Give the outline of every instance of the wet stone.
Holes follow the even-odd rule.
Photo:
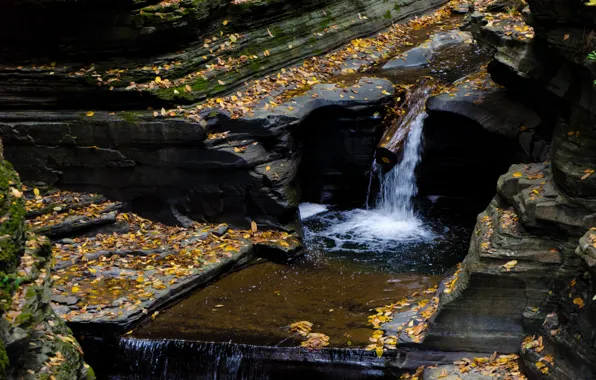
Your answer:
[[[66,207],[70,199],[95,198],[86,194],[63,192],[51,192],[49,198],[58,205],[63,198],[65,203],[57,207],[71,213],[101,217],[106,209],[115,223],[120,225],[119,229],[108,233],[99,232],[94,235],[85,234],[56,241],[52,250],[56,261],[53,273],[56,279],[52,300],[57,312],[79,333],[101,330],[121,332],[172,301],[226,273],[239,263],[249,261],[254,256],[255,244],[270,246],[272,255],[288,254],[301,247],[301,242],[290,234],[273,231],[244,231],[232,230],[226,225],[201,224],[193,222],[190,227],[173,227],[154,222],[129,213],[121,213],[121,204],[106,202],[98,204],[91,202],[74,209]],[[31,216],[40,229],[52,227],[55,219],[42,216]],[[42,195],[35,195],[35,204],[44,203]],[[63,223],[68,222],[70,217],[80,221],[81,216],[66,216]]]
[[[55,302],[59,304],[68,305],[72,305],[76,304],[79,300],[80,299],[74,296],[67,296],[57,295],[52,297],[53,302]]]

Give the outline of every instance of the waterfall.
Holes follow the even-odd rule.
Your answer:
[[[373,164],[375,167],[374,171],[379,175],[380,191],[378,196],[376,209],[391,216],[395,219],[407,221],[415,220],[412,203],[412,199],[417,193],[417,189],[415,173],[416,166],[420,160],[423,124],[427,116],[425,112],[417,115],[411,124],[404,150],[402,161],[387,173],[383,174],[376,163]]]
[[[376,152],[376,159],[372,166],[371,177],[366,202],[366,209],[357,209],[346,211],[333,211],[325,212],[326,207],[320,207],[315,210],[315,205],[304,205],[302,212],[309,217],[316,217],[315,229],[305,229],[308,244],[316,244],[317,238],[328,242],[325,248],[326,252],[341,251],[361,252],[374,251],[383,251],[404,243],[432,239],[432,233],[415,214],[412,202],[417,193],[417,188],[415,171],[421,157],[422,136],[424,122],[427,116],[425,111],[427,99],[437,87],[430,79],[420,83],[416,89],[409,93],[406,100],[405,113],[387,129]],[[379,190],[374,207],[370,207],[374,189],[375,179],[379,184]]]

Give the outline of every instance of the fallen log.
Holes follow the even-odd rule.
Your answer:
[[[431,79],[426,79],[420,82],[414,90],[407,93],[406,99],[401,108],[402,116],[393,121],[383,135],[377,147],[375,155],[376,161],[386,173],[403,160],[403,154],[409,132],[412,124],[421,113],[425,112],[427,100],[438,87]]]

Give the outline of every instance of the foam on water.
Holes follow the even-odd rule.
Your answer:
[[[299,209],[301,220],[305,220],[313,216],[326,211],[328,210],[328,205],[325,205],[313,203],[303,203],[299,205]]]
[[[424,230],[421,222],[417,218],[409,219],[401,219],[386,213],[381,210],[367,210],[357,209],[349,211],[343,213],[344,221],[335,225],[330,226],[327,232],[332,235],[351,235],[360,240],[372,240],[376,239],[389,240],[405,240],[429,237],[429,234]]]

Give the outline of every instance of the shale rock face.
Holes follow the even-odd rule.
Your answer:
[[[15,164],[25,178],[75,190],[102,193],[113,199],[130,202],[135,210],[171,224],[179,224],[176,214],[181,213],[195,219],[246,225],[252,220],[267,225],[292,229],[300,199],[300,189],[295,180],[299,168],[302,141],[313,137],[307,134],[308,126],[302,123],[314,110],[325,109],[328,117],[342,118],[345,122],[330,123],[324,126],[336,139],[328,142],[337,145],[339,158],[355,156],[346,147],[354,147],[361,150],[356,166],[363,170],[370,162],[379,123],[358,123],[383,111],[384,105],[392,99],[393,87],[387,80],[363,78],[349,90],[333,85],[316,85],[308,92],[270,111],[258,109],[252,117],[232,119],[223,112],[213,111],[199,123],[180,118],[155,118],[150,111],[138,111],[133,114],[97,112],[91,117],[80,111],[36,111],[6,112],[0,115],[0,133],[8,144],[7,155]],[[343,168],[343,173],[351,173],[349,165]]]
[[[0,292],[2,303],[0,309],[0,378],[37,379],[47,378],[74,379],[94,378],[90,369],[83,363],[82,350],[63,321],[54,314],[50,305],[52,282],[50,273],[51,261],[51,252],[48,240],[26,231],[25,224],[25,205],[19,177],[6,160],[0,155],[0,201],[3,215],[0,227],[0,240],[2,256],[0,260],[2,281]]]
[[[512,31],[516,21],[488,21],[482,13],[472,14],[472,29],[476,38],[492,45],[496,49],[495,60],[488,66],[492,78],[539,118],[544,131],[553,130],[549,163],[513,165],[498,181],[496,197],[479,217],[475,233],[457,285],[451,296],[445,296],[423,344],[444,349],[514,352],[521,351],[526,373],[534,378],[590,379],[596,376],[592,306],[595,291],[593,277],[596,216],[596,178],[593,174],[596,167],[595,88],[591,61],[584,58],[594,49],[595,9],[580,2],[529,0],[530,9],[525,12],[526,19],[534,28],[534,32],[526,32],[523,26],[521,36]],[[430,107],[437,110],[460,107],[438,99]],[[538,129],[530,122],[519,132]]]
[[[248,87],[247,80],[330,50],[357,37],[373,33],[398,21],[445,4],[445,0],[351,1],[343,0],[273,1],[255,0],[236,4],[232,1],[170,0],[161,2],[144,0],[119,2],[35,1],[9,1],[4,14],[9,22],[1,27],[18,37],[13,40],[3,38],[0,66],[0,99],[7,112],[0,114],[0,134],[5,141],[7,158],[13,162],[24,180],[37,181],[72,190],[105,194],[114,200],[129,202],[135,211],[170,224],[181,224],[179,215],[202,221],[223,222],[246,226],[251,221],[293,231],[303,186],[310,199],[335,199],[337,183],[354,183],[353,172],[363,173],[363,160],[370,162],[378,127],[367,121],[382,112],[393,91],[389,82],[371,79],[346,89],[321,85],[321,81],[298,66],[292,73],[311,88],[307,94],[288,84],[274,90],[275,75]],[[339,118],[343,121],[326,127],[333,130],[334,162],[315,175],[317,185],[297,181],[304,139],[309,139],[307,118],[313,111],[322,109],[327,119]],[[332,75],[342,71],[314,58],[316,70]],[[281,105],[275,97],[294,90],[293,100]],[[222,106],[224,95],[230,95],[226,102],[241,105],[231,113]],[[353,156],[358,158],[342,163],[337,158]],[[248,106],[242,105],[246,98],[257,99]],[[356,59],[366,63],[367,54]],[[353,72],[360,64],[347,69]]]
[[[443,4],[444,0],[353,1],[341,0],[310,0],[297,2],[289,0],[253,0],[235,4],[230,0],[175,0],[167,1],[144,0],[116,2],[38,1],[10,1],[5,13],[8,23],[2,26],[3,36],[15,35],[15,39],[3,38],[3,63],[13,62],[2,73],[3,84],[0,92],[4,104],[30,107],[57,105],[66,108],[84,104],[109,104],[118,109],[154,102],[160,107],[167,106],[167,102],[179,104],[195,102],[237,86],[249,78],[287,65],[300,59],[325,52],[353,39],[377,31],[405,18],[422,13]],[[176,85],[180,93],[157,86],[146,86],[157,74],[174,82],[185,79]],[[27,57],[50,59],[44,64],[19,67]],[[139,92],[126,90],[131,81],[139,84]],[[81,64],[89,70],[83,69],[80,76],[75,74]],[[234,70],[221,70],[225,65],[233,66]],[[163,66],[158,74],[152,67]],[[182,91],[187,84],[193,92]],[[213,66],[214,70],[206,69],[206,65]]]

